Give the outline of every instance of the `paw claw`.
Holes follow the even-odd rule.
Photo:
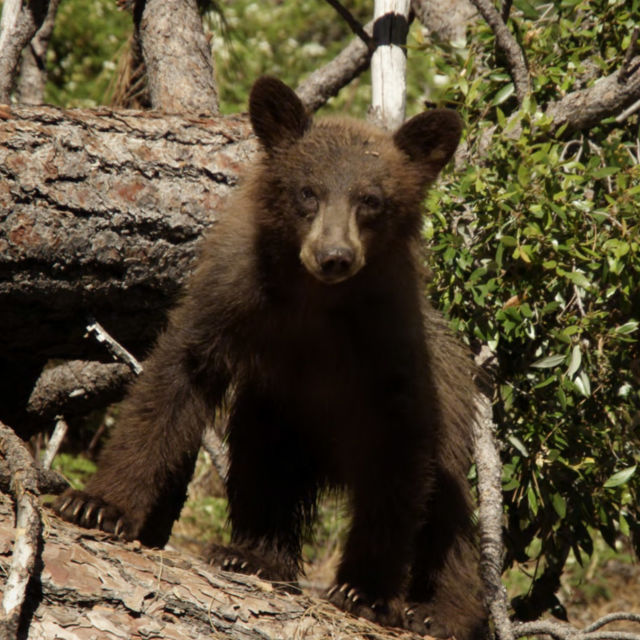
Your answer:
[[[82,501],[78,501],[78,503],[75,507],[72,512],[72,518],[75,520],[78,514],[82,508],[83,508],[84,504]]]
[[[68,508],[72,501],[72,497],[67,497],[61,505],[59,509],[59,512],[63,512]]]
[[[120,537],[122,534],[124,527],[124,522],[122,517],[120,517],[117,521],[114,531],[114,533],[116,537]]]
[[[97,528],[102,529],[102,525],[104,516],[104,508],[100,508],[97,515]]]
[[[338,589],[338,585],[336,584],[334,584],[328,591],[326,596],[328,600],[329,599],[333,596]]]
[[[347,583],[345,583],[340,587],[339,592],[344,594],[347,589],[349,589],[350,585]]]
[[[84,513],[82,519],[84,522],[89,523],[90,521],[91,516],[95,509],[95,505],[93,504],[89,504],[86,508]]]

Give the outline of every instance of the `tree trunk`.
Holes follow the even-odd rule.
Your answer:
[[[49,512],[46,516],[47,528],[36,564],[37,574],[31,581],[28,594],[28,611],[23,611],[21,626],[25,639],[62,638],[66,640],[160,638],[167,640],[226,638],[240,640],[252,638],[302,638],[309,639],[340,638],[417,639],[415,635],[397,630],[386,629],[343,613],[325,601],[305,595],[295,595],[277,591],[271,583],[253,577],[219,571],[197,559],[168,550],[160,551],[143,548],[137,543],[120,543],[99,532],[80,529],[61,520]],[[4,590],[10,566],[12,541],[15,535],[13,508],[7,496],[0,494],[0,591]]]
[[[139,26],[140,39],[147,72],[149,89],[153,108],[168,113],[200,113],[215,114],[219,112],[217,94],[214,77],[212,56],[195,0],[146,0]]]
[[[222,203],[256,147],[248,138],[250,129],[244,117],[192,119],[135,112],[100,110],[63,111],[55,108],[18,108],[0,115],[0,337],[0,357],[18,361],[63,358],[104,359],[104,349],[93,341],[84,339],[87,314],[92,314],[112,335],[136,355],[143,355],[162,324],[165,312],[190,269],[199,237],[215,220]]]

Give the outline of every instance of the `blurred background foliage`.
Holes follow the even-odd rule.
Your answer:
[[[611,117],[590,130],[572,134],[555,130],[544,113],[545,105],[619,68],[640,12],[640,0],[514,0],[509,26],[526,53],[533,84],[533,96],[519,109],[504,59],[488,26],[480,19],[469,22],[465,41],[441,42],[414,22],[408,48],[408,116],[422,110],[425,104],[457,108],[467,124],[461,153],[428,198],[424,234],[432,255],[432,296],[477,353],[483,344],[491,348],[495,386],[494,409],[504,465],[503,484],[506,507],[506,567],[520,567],[528,577],[514,606],[521,617],[535,617],[544,608],[563,614],[554,594],[566,563],[582,563],[594,554],[594,540],[602,539],[613,549],[623,543],[640,549],[640,350],[637,339],[640,316],[640,238],[638,208],[640,192],[640,148],[637,113],[619,123]],[[227,113],[245,110],[249,86],[261,73],[273,73],[294,86],[332,57],[352,38],[349,29],[323,0],[302,2],[227,0],[218,2],[204,16],[214,50],[222,110]],[[132,30],[130,15],[116,10],[113,0],[63,0],[48,58],[50,73],[46,100],[65,106],[88,106],[106,103]],[[365,73],[323,109],[364,117],[369,100],[369,79]],[[354,0],[345,3],[363,23],[370,19],[372,2]],[[201,508],[220,515],[220,509],[212,503]]]

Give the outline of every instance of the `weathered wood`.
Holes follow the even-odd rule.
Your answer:
[[[218,571],[198,559],[172,551],[149,550],[136,543],[120,543],[99,532],[76,528],[47,511],[47,528],[42,547],[40,570],[30,585],[30,611],[26,612],[26,639],[62,638],[66,640],[162,638],[168,640],[226,638],[233,640],[284,638],[324,639],[329,638],[359,640],[366,638],[416,640],[419,636],[406,632],[384,628],[347,615],[321,599],[278,591],[272,584],[254,577]],[[0,592],[4,589],[14,531],[11,501],[0,493]]]
[[[16,361],[52,358],[109,358],[97,342],[84,339],[87,314],[92,314],[112,335],[136,355],[142,356],[164,321],[165,312],[190,269],[199,237],[215,220],[222,203],[256,149],[244,116],[201,119],[105,109],[65,111],[53,108],[22,107],[0,113],[0,358]]]
[[[219,109],[210,47],[204,32],[196,1],[192,0],[146,0],[139,25],[139,32],[146,68],[152,107],[167,113],[196,113],[219,114]]]

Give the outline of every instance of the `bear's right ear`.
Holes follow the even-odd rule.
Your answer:
[[[302,136],[311,124],[311,120],[303,104],[293,90],[276,78],[265,76],[258,79],[254,84],[251,91],[249,101],[249,112],[253,130],[265,148],[269,150],[291,143]]]

